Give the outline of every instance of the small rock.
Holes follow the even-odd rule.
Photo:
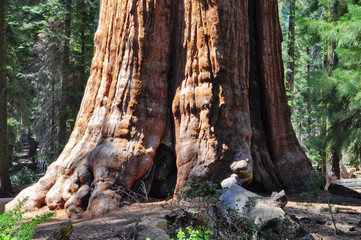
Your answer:
[[[255,223],[259,223],[271,220],[272,219],[279,218],[281,219],[285,217],[285,213],[281,208],[277,207],[269,206],[259,201],[255,206],[250,215],[253,220],[254,218]]]
[[[168,231],[168,224],[166,220],[152,217],[144,217],[142,221],[138,224],[137,229],[138,231],[137,236],[137,240],[145,240],[149,238],[153,240],[170,240],[170,239],[166,232]]]
[[[346,224],[337,223],[336,226],[337,228],[343,232],[351,232],[356,230],[354,226]]]
[[[316,224],[318,224],[322,225],[326,224],[326,221],[321,219],[315,219]]]
[[[282,208],[285,207],[288,201],[287,197],[283,189],[282,191],[278,192],[273,192],[271,196],[270,200],[273,201],[274,206]]]
[[[220,206],[222,212],[226,213],[227,209],[228,208],[236,210],[242,214],[244,214],[244,208],[247,202],[252,198],[260,197],[260,196],[241,187],[236,184],[233,184],[226,192],[221,195],[220,200],[226,203],[227,205],[228,206],[223,206],[225,205]]]
[[[248,216],[256,223],[265,222],[270,220],[274,218],[284,218],[285,212],[279,206],[284,206],[284,200],[278,203],[278,199],[283,199],[284,193],[275,194],[270,198],[265,198],[245,189],[241,187],[234,183],[219,199],[226,203],[226,206],[220,206],[220,209],[225,217],[227,213],[227,208],[236,210],[239,214]]]
[[[238,178],[237,174],[233,174],[228,178],[224,179],[221,183],[221,186],[224,190],[226,188],[230,188],[232,185],[237,183],[238,182]]]
[[[70,239],[71,236],[74,229],[73,225],[71,220],[69,219],[68,221],[61,224],[59,226],[47,239],[48,240],[66,240]]]

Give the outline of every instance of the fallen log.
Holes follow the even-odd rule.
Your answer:
[[[342,196],[354,198],[361,199],[361,193],[358,192],[341,185],[336,184],[332,184],[328,187],[328,191],[333,194],[337,195],[341,195]]]
[[[355,211],[347,211],[339,210],[334,213],[339,214],[347,214],[356,215],[360,215],[361,213],[361,212]]]
[[[331,180],[331,182],[336,184],[339,183],[361,183],[361,178],[355,178],[351,179],[341,179]]]

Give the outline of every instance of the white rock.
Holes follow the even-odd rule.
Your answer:
[[[237,184],[238,182],[238,178],[237,174],[233,174],[228,178],[224,179],[221,183],[221,187],[224,188],[230,188],[233,184]]]
[[[237,211],[241,215],[247,216],[251,219],[256,223],[265,222],[275,218],[285,218],[285,213],[282,208],[278,206],[275,198],[276,194],[273,194],[273,197],[269,198],[263,197],[245,189],[237,184],[233,184],[228,190],[221,195],[220,200],[224,202],[224,204],[219,206],[222,213],[226,216],[227,212],[227,208],[233,209]],[[279,194],[282,195],[282,192]]]
[[[168,231],[168,224],[166,220],[152,217],[144,217],[140,223],[138,224],[137,229],[139,230],[137,234],[137,240],[147,240],[145,239],[149,238],[152,240],[170,240],[169,236],[167,235],[166,231]]]

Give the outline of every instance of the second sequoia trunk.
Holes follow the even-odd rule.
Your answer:
[[[277,13],[277,1],[242,1],[234,0],[226,1],[186,0],[182,1],[160,0],[139,1],[133,0],[123,1],[101,0],[99,25],[95,38],[95,53],[92,64],[91,74],[73,132],[67,145],[57,161],[50,166],[46,174],[38,183],[19,194],[18,198],[29,195],[28,208],[40,207],[45,204],[52,208],[65,207],[69,216],[95,215],[117,208],[120,204],[126,191],[142,182],[145,190],[160,196],[171,191],[172,182],[178,190],[193,178],[197,177],[218,183],[232,176],[245,185],[252,182],[252,186],[269,191],[284,188],[290,189],[299,188],[310,174],[311,165],[298,143],[290,122],[290,115],[283,83],[283,68],[281,56],[281,35]],[[11,208],[16,200],[6,207]]]

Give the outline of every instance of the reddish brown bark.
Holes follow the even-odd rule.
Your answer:
[[[84,215],[96,215],[116,208],[120,205],[125,191],[143,182],[147,190],[158,195],[164,194],[163,187],[169,190],[171,181],[175,182],[175,162],[178,170],[175,188],[179,189],[195,176],[218,183],[237,174],[239,183],[247,185],[253,178],[253,185],[269,191],[281,188],[299,188],[309,176],[311,165],[299,146],[291,125],[283,81],[283,74],[280,43],[281,38],[277,14],[277,1],[215,1],[195,0],[173,1],[169,0],[127,1],[101,0],[99,27],[95,37],[95,49],[91,73],[73,132],[67,145],[57,161],[50,166],[45,176],[35,185],[21,193],[18,198],[37,192],[36,196],[31,194],[27,208],[39,207],[44,204],[52,208],[65,207],[70,217],[80,217]],[[6,206],[11,209],[15,201]]]
[[[257,22],[256,20],[257,64],[258,74],[260,85],[263,112],[268,146],[272,159],[283,184],[285,188],[299,187],[303,185],[304,181],[308,176],[312,167],[305,154],[301,148],[292,127],[290,120],[290,115],[285,88],[283,83],[284,75],[281,52],[281,43],[282,35],[279,22],[276,0],[265,1],[257,0],[255,9]]]
[[[178,9],[179,17],[176,32],[176,36],[183,36],[176,41],[175,72],[175,96],[173,102],[173,107],[178,173],[177,187],[181,188],[187,180],[196,177],[214,178],[218,182],[236,172],[244,182],[249,182],[252,178],[252,159],[250,150],[251,130],[250,115],[248,98],[249,60],[250,51],[249,40],[248,2],[235,0],[216,3],[205,1],[187,1],[180,3]]]

